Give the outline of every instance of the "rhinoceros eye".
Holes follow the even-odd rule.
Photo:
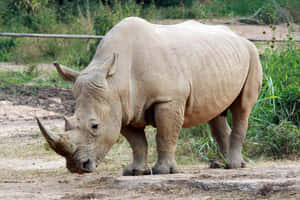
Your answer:
[[[98,124],[94,123],[95,124],[92,124],[91,128],[94,130],[98,129]]]

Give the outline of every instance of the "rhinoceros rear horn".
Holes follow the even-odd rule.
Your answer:
[[[45,138],[49,144],[52,149],[57,153],[65,157],[69,157],[70,156],[75,152],[76,148],[73,144],[70,143],[69,137],[68,137],[65,135],[57,135],[47,130],[43,125],[38,118],[36,118],[37,122],[42,134]]]
[[[68,118],[64,116],[65,126],[65,131],[69,131],[75,128],[76,124],[75,126],[75,121],[76,121],[74,117],[75,116]]]
[[[56,68],[56,69],[60,75],[61,75],[64,80],[75,82],[80,73],[71,69],[61,65],[57,62],[54,62],[53,64]]]

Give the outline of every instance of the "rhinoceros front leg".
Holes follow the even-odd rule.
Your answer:
[[[168,103],[160,104],[155,107],[155,122],[157,129],[157,133],[156,137],[158,158],[157,162],[152,169],[152,174],[163,174],[176,173],[176,167],[175,154],[178,136],[182,127],[184,116],[184,106],[174,102]]]
[[[144,129],[126,128],[121,131],[123,136],[127,139],[132,149],[133,155],[133,162],[127,166],[123,169],[123,175],[126,176],[147,175],[151,174],[151,172],[147,165],[147,142],[145,134]]]

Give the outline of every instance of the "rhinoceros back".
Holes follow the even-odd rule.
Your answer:
[[[145,43],[141,48],[136,48],[139,52],[139,58],[143,57],[143,63],[137,66],[137,72],[143,65],[142,71],[137,79],[144,76],[143,83],[152,87],[150,95],[155,96],[165,97],[165,99],[176,99],[183,98],[186,100],[185,121],[184,126],[188,127],[197,124],[208,121],[222,112],[236,99],[240,92],[246,79],[249,68],[250,57],[246,40],[238,36],[225,27],[221,26],[216,26],[204,25],[194,21],[189,21],[184,23],[175,25],[154,25],[144,36]]]

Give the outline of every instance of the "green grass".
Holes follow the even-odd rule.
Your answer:
[[[7,71],[5,72],[0,72],[0,77],[1,83],[0,87],[4,87],[5,84],[12,85],[20,85],[26,83],[30,81],[37,76],[33,75],[27,75],[21,72],[17,72]]]
[[[8,85],[25,85],[33,87],[48,87],[53,86],[67,88],[72,88],[72,84],[63,80],[57,73],[58,72],[50,72],[45,75],[47,76],[42,76],[46,74],[44,74],[40,72],[29,72],[25,70],[26,71],[0,71],[0,89],[3,88]],[[27,67],[31,69],[31,66]]]
[[[263,87],[258,101],[252,112],[249,122],[251,126],[250,126],[247,137],[248,143],[254,145],[248,145],[246,149],[247,155],[253,157],[264,156],[274,158],[291,158],[295,159],[300,157],[300,72],[300,62],[299,58],[300,54],[300,50],[295,43],[289,42],[276,49],[267,48],[261,58],[264,72],[263,81]]]

